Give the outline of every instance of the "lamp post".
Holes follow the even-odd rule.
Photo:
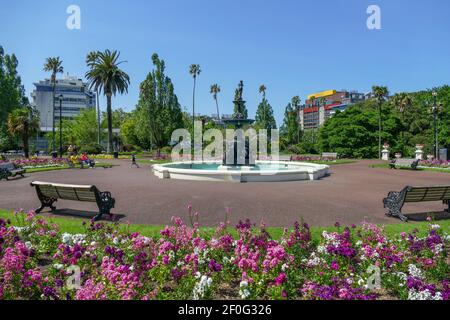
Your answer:
[[[438,159],[439,155],[438,135],[438,129],[437,125],[438,117],[438,113],[437,96],[437,92],[435,91],[434,90],[432,94],[433,96],[433,104],[432,109],[434,120],[434,141],[435,139],[434,147],[435,159]]]
[[[62,108],[63,94],[59,95],[60,108],[59,109],[59,140],[60,158],[64,157],[63,156],[63,152],[62,137]]]

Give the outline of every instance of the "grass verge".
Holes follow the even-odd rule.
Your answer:
[[[87,219],[59,217],[57,216],[46,216],[42,218],[49,222],[58,225],[61,231],[73,234],[82,233],[84,232],[84,227],[81,223]],[[419,234],[425,235],[429,229],[429,222],[411,222],[409,223],[402,223],[385,225],[384,227],[387,235],[393,237],[400,234],[402,232],[411,232],[415,229],[419,229]],[[138,232],[143,235],[149,237],[158,237],[164,226],[133,224],[121,224],[121,229],[132,232]],[[336,231],[337,227],[311,227],[312,235],[314,239],[319,239],[323,231]],[[284,228],[278,227],[268,227],[267,230],[273,239],[278,239],[283,235]],[[15,218],[12,211],[0,209],[0,218],[9,219],[15,224]],[[440,225],[445,232],[450,233],[450,220],[442,220],[435,222]],[[206,233],[213,233],[214,228],[204,227],[200,230]],[[235,230],[231,229],[231,234],[236,235]]]
[[[417,171],[427,171],[445,173],[450,173],[450,169],[441,168],[427,167],[422,167],[418,168],[415,170],[413,170],[407,167],[400,167],[396,169],[398,170],[402,170]],[[388,163],[381,163],[377,164],[372,164],[368,166],[371,168],[379,168],[390,169],[390,167]]]
[[[72,169],[65,165],[64,166],[52,167],[32,168],[30,168],[26,169],[26,173],[30,173],[43,172],[50,171],[61,170]],[[96,163],[96,167],[101,168],[109,167],[113,166],[117,166],[110,163]],[[81,168],[78,164],[74,169],[81,169]],[[88,169],[88,166],[85,166],[84,169]]]

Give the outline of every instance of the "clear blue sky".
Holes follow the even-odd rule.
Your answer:
[[[127,1],[109,0],[48,0],[32,1],[2,1],[0,12],[0,43],[8,53],[16,53],[20,63],[19,69],[28,96],[33,88],[32,82],[49,76],[41,70],[46,57],[59,56],[63,59],[65,71],[82,78],[86,70],[85,56],[90,50],[116,49],[121,51],[122,58],[128,61],[122,68],[132,76],[128,95],[118,96],[113,102],[114,106],[132,110],[137,102],[139,84],[152,67],[150,57],[156,51],[167,63],[167,73],[173,80],[176,92],[183,107],[191,108],[192,80],[188,73],[188,66],[193,63],[200,64],[203,71],[198,82],[198,111],[207,114],[215,113],[215,107],[209,92],[209,86],[216,82],[223,88],[219,98],[222,113],[231,113],[234,90],[240,79],[244,80],[247,105],[252,116],[260,99],[257,88],[264,83],[268,89],[267,96],[274,109],[278,125],[282,120],[285,107],[293,95],[300,95],[303,101],[307,94],[326,89],[354,89],[367,93],[373,84],[387,85],[392,92],[417,90],[450,83],[450,2],[446,0],[334,0],[301,1],[297,0],[191,0],[131,0]],[[369,31],[366,26],[366,9],[371,4],[380,5],[382,12],[382,30]],[[67,7],[76,3],[81,9],[81,30],[66,29]]]

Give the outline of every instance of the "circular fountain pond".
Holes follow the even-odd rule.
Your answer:
[[[183,162],[163,164],[153,166],[153,171],[156,176],[162,179],[193,180],[196,181],[216,181],[241,182],[265,182],[288,181],[313,180],[317,180],[329,174],[329,166],[310,163],[273,161],[257,161],[255,166],[225,166],[217,162]]]

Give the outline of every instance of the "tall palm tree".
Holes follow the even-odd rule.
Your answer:
[[[266,111],[267,104],[265,103],[266,95],[266,91],[267,89],[265,85],[263,83],[259,88],[259,93],[261,93],[263,97],[263,107],[264,105],[263,113],[264,119],[263,117],[264,125],[264,129],[267,129],[267,118],[266,120],[267,110]]]
[[[8,131],[12,136],[19,137],[22,139],[25,157],[29,159],[29,140],[30,136],[38,131],[39,127],[39,119],[35,112],[29,107],[22,108],[16,109],[11,112],[8,117],[7,124]]]
[[[51,72],[51,76],[52,92],[52,151],[54,151],[56,147],[55,118],[55,97],[56,81],[56,77],[58,73],[63,73],[64,71],[62,64],[63,62],[58,55],[58,57],[50,57],[46,59],[43,70],[47,72]]]
[[[378,109],[379,123],[379,132],[378,136],[379,148],[379,157],[381,160],[382,154],[381,155],[382,148],[381,138],[382,128],[382,106],[389,94],[388,88],[384,86],[373,86],[372,89],[372,93],[377,103]]]
[[[104,52],[99,52],[96,60],[90,64],[91,69],[87,72],[85,76],[90,83],[90,89],[95,88],[96,91],[103,92],[107,99],[107,113],[108,135],[108,144],[107,151],[110,155],[113,150],[112,116],[112,96],[118,94],[128,93],[128,87],[130,83],[130,76],[118,67],[125,61],[119,61],[120,52],[116,51],[105,50]]]
[[[266,95],[266,91],[267,89],[265,85],[264,84],[260,86],[259,89],[259,94],[260,92],[263,96],[263,99],[265,99]]]
[[[96,92],[96,96],[97,114],[97,125],[98,129],[97,136],[97,142],[100,146],[101,140],[101,121],[99,101],[99,91],[97,88]],[[92,51],[87,54],[86,59],[86,63],[87,65],[91,70],[96,61],[97,61],[99,52],[97,51]]]
[[[215,99],[217,113],[218,121],[220,122],[221,119],[219,111],[218,98],[218,93],[222,92],[221,91],[221,89],[219,85],[217,84],[212,84],[210,88],[210,92],[213,96],[214,101]]]
[[[192,128],[193,132],[192,137],[192,143],[193,153],[195,150],[195,145],[194,147],[195,138],[194,136],[195,132],[194,128],[195,122],[195,100],[196,84],[196,80],[199,75],[200,75],[201,71],[200,65],[196,64],[191,64],[189,70],[190,75],[192,75],[194,81],[193,86],[193,94],[192,113]]]
[[[193,120],[195,116],[195,100],[196,84],[196,80],[199,75],[200,75],[201,71],[200,65],[196,64],[192,64],[190,67],[189,72],[192,76],[194,81],[193,88]]]

